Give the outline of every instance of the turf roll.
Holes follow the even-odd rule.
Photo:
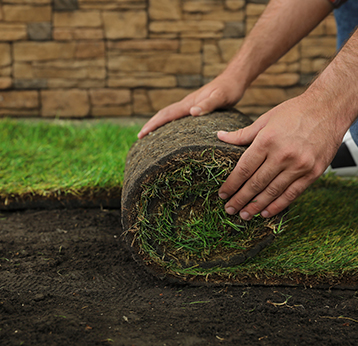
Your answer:
[[[247,147],[230,145],[217,139],[217,130],[233,131],[251,124],[251,119],[236,110],[226,110],[199,117],[188,117],[166,124],[144,138],[134,143],[127,156],[122,195],[122,222],[125,238],[136,259],[159,277],[168,276],[188,280],[198,277],[207,278],[215,274],[216,281],[219,277],[225,278],[240,267],[245,260],[254,256],[273,241],[277,234],[281,232],[283,218],[282,214],[270,219],[265,219],[258,215],[250,221],[242,221],[238,215],[231,216],[225,213],[224,207],[225,202],[218,197],[218,190],[228,176]]]

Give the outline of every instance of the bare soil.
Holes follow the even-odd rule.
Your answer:
[[[163,345],[348,345],[358,345],[358,293],[353,289],[314,289],[302,286],[293,287],[277,286],[195,286],[176,284],[155,278],[135,262],[121,237],[120,210],[83,209],[63,210],[34,210],[1,212],[0,221],[0,345]]]

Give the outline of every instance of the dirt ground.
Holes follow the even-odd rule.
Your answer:
[[[0,219],[0,345],[162,345],[331,345],[358,345],[358,292],[353,289],[314,289],[302,287],[257,286],[195,287],[186,285],[174,284],[154,278],[135,262],[121,239],[120,212],[116,210],[86,209],[67,210],[36,210],[1,212]]]

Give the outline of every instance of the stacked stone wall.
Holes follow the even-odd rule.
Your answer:
[[[241,45],[245,36],[250,31],[265,7],[265,1],[225,0],[0,0],[0,116],[85,117],[129,116],[138,115],[150,116],[163,107],[182,98],[219,74]],[[335,50],[335,36],[336,32],[334,18],[330,16],[304,40],[254,82],[238,105],[239,109],[249,114],[260,114],[281,102],[302,92],[315,74],[323,68]]]

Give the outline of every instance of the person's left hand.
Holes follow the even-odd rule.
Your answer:
[[[266,113],[248,127],[232,132],[218,131],[218,138],[225,142],[237,145],[247,145],[252,143],[239,160],[236,166],[219,191],[219,196],[224,199],[230,198],[225,207],[227,214],[235,214],[240,211],[241,219],[249,220],[255,215],[259,213],[264,217],[271,217],[283,210],[299,196],[313,182],[321,175],[331,162],[341,143],[344,134],[347,129],[337,129],[336,118],[330,114],[328,109],[315,104],[301,95],[301,96],[285,102]]]

